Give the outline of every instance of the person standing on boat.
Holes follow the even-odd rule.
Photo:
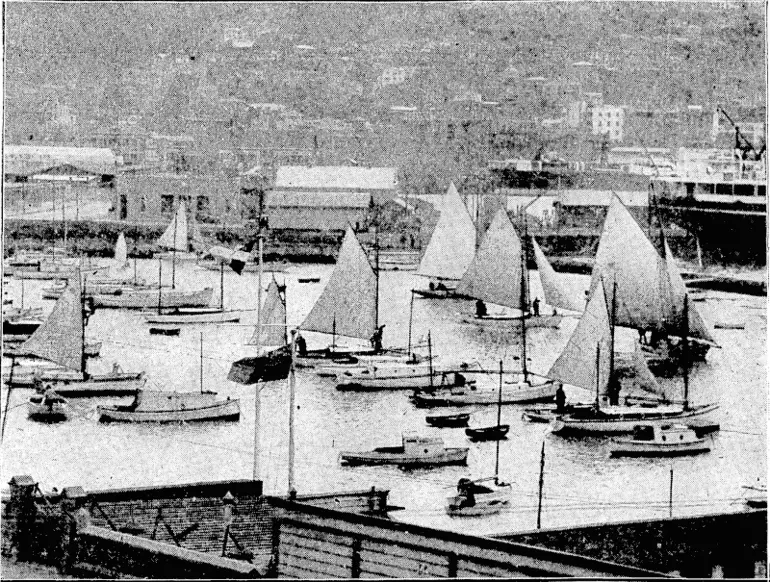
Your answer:
[[[482,302],[480,299],[476,301],[476,317],[478,318],[482,318],[486,316],[487,314],[487,309],[485,304],[483,300]]]
[[[383,331],[385,326],[384,324],[380,326],[373,334],[370,339],[371,344],[374,351],[378,352],[382,351],[382,347]]]
[[[307,351],[306,341],[302,335],[298,333],[295,340],[297,347],[298,355],[302,356],[306,355]]]
[[[539,298],[535,298],[532,304],[533,314],[533,316],[538,317],[540,314],[540,302]]]
[[[563,389],[563,385],[559,382],[555,394],[556,412],[561,412],[565,411],[566,407],[566,395]]]

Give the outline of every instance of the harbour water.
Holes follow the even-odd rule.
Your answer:
[[[541,445],[546,443],[542,527],[668,516],[670,474],[673,466],[673,516],[737,510],[745,497],[744,485],[765,484],[767,440],[766,299],[708,291],[705,301],[696,303],[708,322],[745,322],[745,329],[714,329],[719,346],[691,371],[690,388],[694,403],[720,402],[716,419],[723,429],[714,435],[711,453],[677,459],[610,459],[607,439],[567,439],[550,433],[548,425],[527,423],[521,418],[522,406],[504,405],[501,422],[512,425],[508,438],[500,443],[500,477],[513,483],[512,507],[499,514],[480,518],[449,518],[443,504],[460,477],[493,475],[495,442],[470,443],[461,428],[431,428],[423,420],[427,412],[410,404],[408,390],[361,393],[336,391],[333,380],[299,370],[296,385],[296,486],[299,494],[379,487],[391,489],[390,503],[406,509],[392,513],[393,519],[477,534],[500,533],[536,528]],[[103,342],[101,357],[92,362],[92,371],[108,371],[116,361],[127,371],[147,371],[148,388],[183,391],[200,390],[202,333],[204,388],[241,401],[241,421],[192,425],[107,425],[96,422],[95,405],[122,399],[72,400],[73,418],[65,423],[49,425],[27,420],[25,405],[30,391],[13,390],[2,447],[0,474],[3,484],[16,474],[31,474],[45,489],[75,485],[93,489],[251,478],[253,469],[255,387],[235,384],[226,379],[231,362],[255,352],[247,343],[256,324],[257,274],[225,273],[225,307],[245,310],[239,324],[183,326],[180,337],[151,336],[139,312],[99,309],[90,320],[86,336]],[[460,322],[463,314],[472,314],[473,302],[414,299],[412,342],[423,341],[430,330],[434,352],[440,361],[476,361],[494,369],[502,358],[506,369],[519,369],[518,329],[504,324],[487,329]],[[339,452],[399,444],[404,431],[443,437],[447,446],[470,447],[468,466],[405,470],[394,467],[340,467]],[[259,474],[268,494],[287,493],[288,388],[286,380],[261,386]],[[411,289],[427,283],[409,272],[382,272],[380,318],[385,325],[385,345],[407,346]],[[289,264],[276,280],[286,283],[289,327],[299,326],[321,292],[333,266]],[[545,374],[566,343],[578,320],[566,316],[559,329],[528,330],[529,370]],[[219,273],[180,262],[176,272],[177,288],[219,287]],[[50,281],[24,281],[25,306],[43,306],[49,312],[54,302],[40,300],[41,291]],[[471,418],[471,425],[495,424],[496,407],[479,408]],[[157,281],[158,261],[138,261],[138,274],[149,281]],[[581,296],[589,280],[585,275],[564,275]],[[4,286],[18,306],[22,283],[14,278]],[[327,346],[327,337],[305,332],[309,348]],[[591,394],[568,389],[568,397],[591,401]],[[538,296],[538,274],[531,271],[532,295]],[[163,263],[164,282],[170,282],[170,261]],[[675,390],[682,385],[680,377],[664,380]],[[320,283],[298,283],[299,278],[319,276]],[[4,375],[10,362],[3,360]]]

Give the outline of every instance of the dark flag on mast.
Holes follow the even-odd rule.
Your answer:
[[[251,256],[248,252],[230,249],[225,247],[217,246],[213,246],[208,251],[209,254],[216,258],[228,263],[231,269],[240,275],[244,268],[246,263],[251,261]]]

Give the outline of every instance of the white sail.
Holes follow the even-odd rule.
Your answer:
[[[56,303],[51,313],[47,319],[17,350],[17,355],[33,355],[56,363],[68,368],[82,372],[83,360],[83,320],[81,296],[80,273],[70,278],[68,285]]]
[[[550,264],[534,237],[532,237],[535,258],[541,281],[546,303],[551,306],[577,312],[582,312],[585,306],[585,302],[582,297],[578,297],[565,286],[562,280]]]
[[[550,378],[558,379],[567,384],[595,392],[597,388],[597,344],[599,347],[599,363],[598,367],[599,379],[599,394],[606,394],[609,382],[611,338],[608,310],[603,286],[599,285],[590,296],[587,306],[566,346],[551,368],[547,375]]]
[[[452,182],[442,201],[440,215],[417,271],[418,275],[442,279],[457,280],[461,279],[473,259],[475,253],[476,229],[466,207]]]
[[[173,249],[179,251],[187,251],[188,237],[188,233],[186,209],[186,203],[182,200],[173,219],[166,230],[158,241],[158,245],[168,249]]]
[[[617,196],[613,195],[607,214],[596,257],[589,292],[593,292],[601,279],[604,283],[606,297],[612,297],[613,285],[616,284],[616,303],[615,324],[640,329],[660,329],[664,326],[669,309],[665,306],[670,300],[670,289],[665,261]]]
[[[495,215],[474,258],[457,287],[457,293],[465,295],[491,303],[519,309],[522,302],[522,287],[523,249],[522,244],[505,210],[501,208]]]
[[[125,267],[128,263],[127,250],[127,246],[125,238],[122,232],[119,235],[115,248],[114,255],[114,265],[116,269],[121,269]]]
[[[365,253],[352,230],[348,227],[342,244],[337,263],[326,286],[303,323],[301,329],[358,338],[369,339],[375,331],[377,303],[376,276]]]
[[[286,307],[281,295],[277,282],[274,278],[269,284],[261,311],[261,335],[258,328],[249,342],[250,345],[259,345],[260,347],[273,346],[282,346],[287,344]]]
[[[208,251],[211,245],[205,241],[200,231],[194,212],[192,212],[188,224],[188,229],[191,245],[193,249],[200,252],[204,252]]]
[[[681,315],[684,309],[684,298],[687,293],[686,287],[667,242],[664,242],[666,266],[672,295],[670,308],[671,312],[668,318],[668,329],[674,335],[681,335]],[[708,326],[692,301],[688,303],[688,337],[695,338],[714,343],[716,342],[710,332]]]

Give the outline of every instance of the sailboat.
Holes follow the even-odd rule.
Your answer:
[[[391,348],[382,348],[382,327],[379,322],[379,274],[372,267],[350,225],[346,230],[336,265],[325,288],[300,327],[300,331],[312,331],[332,335],[332,345],[323,349],[307,350],[301,345],[295,360],[298,366],[309,367],[329,359],[348,359],[352,357],[397,354],[403,357],[408,356],[404,351]],[[372,342],[372,349],[358,349],[348,350],[340,349],[336,344],[338,336],[368,340]]]
[[[564,283],[562,279],[553,268],[533,235],[530,238],[533,248],[535,260],[540,278],[546,304],[554,308],[557,308],[577,313],[582,313],[585,307],[585,299],[581,296],[576,296]]]
[[[217,307],[191,307],[181,308],[175,307],[171,313],[162,313],[160,303],[158,307],[158,314],[149,313],[144,316],[146,322],[152,324],[189,324],[216,323],[239,322],[241,315],[241,311],[225,310],[224,305],[224,295],[225,291],[224,280],[224,271],[225,263],[220,260],[220,305]],[[159,301],[163,300],[159,293]]]
[[[462,477],[459,481],[457,487],[457,493],[447,498],[446,511],[450,516],[473,516],[486,515],[499,512],[502,508],[510,503],[512,489],[510,484],[499,480],[499,463],[500,441],[508,432],[508,425],[501,425],[501,418],[503,374],[503,364],[501,360],[500,365],[500,383],[496,426],[482,429],[466,429],[466,434],[471,430],[475,436],[470,435],[472,440],[488,440],[487,435],[492,434],[496,441],[495,472],[493,477],[474,480]],[[481,435],[480,439],[474,437]]]
[[[188,224],[187,207],[185,200],[180,200],[176,213],[166,229],[157,242],[158,246],[166,249],[171,252],[164,252],[156,254],[157,257],[164,259],[171,258],[174,262],[187,261],[194,261],[199,258],[199,254],[194,251],[189,251],[191,240],[200,241],[200,236],[197,228],[197,224],[194,220],[194,216],[191,217]]]
[[[105,374],[89,374],[86,369],[83,302],[79,272],[70,281],[68,288],[57,302],[48,318],[17,351],[13,358],[8,384],[14,386],[14,376],[15,357],[34,356],[53,362],[78,373],[77,378],[59,379],[53,378],[49,382],[56,393],[62,396],[86,396],[127,395],[134,394],[144,383],[144,373],[129,373],[121,372],[116,365],[112,372]]]
[[[558,327],[562,318],[558,315],[535,315],[529,311],[529,285],[524,248],[505,210],[501,208],[495,215],[471,263],[456,288],[456,294],[478,300],[476,318],[464,318],[465,322],[484,323],[525,319],[530,327]],[[477,312],[480,305],[486,311],[486,302],[519,310],[519,314],[507,315],[490,315]]]
[[[162,314],[162,309],[199,308],[209,308],[213,293],[213,288],[209,287],[194,291],[182,291],[176,289],[176,259],[172,259],[172,282],[171,289],[162,289],[162,256],[159,260],[159,275],[157,291],[150,288],[123,290],[118,294],[97,293],[93,295],[94,307],[110,308],[149,309],[157,307],[158,315]],[[177,251],[186,252],[188,243],[187,228],[186,205],[182,200],[173,220],[158,241],[159,246],[172,249],[172,257],[176,256]],[[211,309],[218,313],[224,310]]]
[[[599,243],[589,291],[589,296],[603,280],[605,288],[605,295],[610,296],[610,285],[617,284],[617,303],[616,324],[638,330],[641,337],[650,337],[644,347],[652,366],[678,365],[677,360],[681,357],[683,340],[680,336],[682,307],[687,291],[661,227],[658,247],[649,239],[617,195],[613,194]],[[690,360],[704,359],[710,347],[717,345],[697,308],[693,305],[689,312],[687,344]]]
[[[268,286],[265,299],[260,314],[260,322],[254,334],[248,343],[262,348],[273,347],[273,349],[259,354],[255,357],[247,357],[233,363],[228,376],[228,380],[248,385],[258,383],[284,379],[288,377],[291,365],[291,348],[288,343],[287,330],[285,296],[281,293],[281,289],[274,277]]]
[[[416,273],[432,280],[428,289],[415,289],[414,293],[427,298],[461,298],[453,290],[472,262],[476,249],[477,231],[472,219],[453,183],[451,183],[443,199],[439,218]]]
[[[673,422],[702,427],[710,426],[710,415],[718,408],[718,404],[690,405],[689,400],[687,377],[685,372],[685,392],[683,402],[672,404],[663,390],[649,373],[643,360],[639,359],[635,363],[640,372],[638,388],[655,393],[659,400],[658,405],[622,405],[618,403],[621,388],[615,365],[614,345],[615,341],[614,320],[617,286],[613,284],[613,300],[609,311],[607,303],[604,283],[600,282],[591,294],[586,309],[565,348],[550,370],[549,375],[568,384],[596,392],[594,407],[581,408],[569,413],[557,416],[552,425],[552,432],[559,433],[597,434],[630,433],[640,423],[659,426],[669,425]],[[686,316],[687,301],[685,297],[684,311]]]
[[[216,400],[216,392],[204,390],[203,355],[203,336],[201,332],[200,373],[200,392],[174,392],[154,390],[150,391],[139,390],[132,404],[125,406],[97,406],[97,413],[100,422],[150,422],[165,423],[236,420],[240,418],[239,399]]]

